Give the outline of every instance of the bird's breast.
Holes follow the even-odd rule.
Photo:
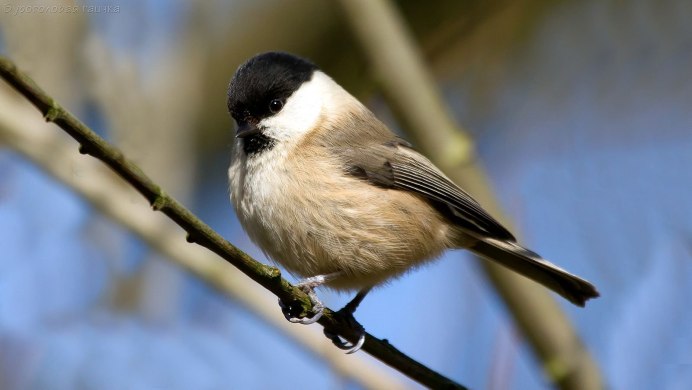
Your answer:
[[[404,272],[411,267],[438,256],[449,244],[447,223],[432,206],[415,195],[406,192],[375,187],[364,181],[345,174],[343,168],[326,156],[291,158],[278,144],[272,151],[278,153],[252,156],[241,161],[234,161],[229,171],[233,203],[241,223],[253,241],[270,257],[292,272],[304,277],[340,272],[344,276],[330,284],[336,288],[351,289],[374,285]]]

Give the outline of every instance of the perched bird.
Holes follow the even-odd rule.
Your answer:
[[[314,315],[309,318],[290,318],[292,322],[312,323],[321,316],[323,306],[314,291],[317,286],[324,285],[337,290],[359,290],[358,296],[345,308],[350,315],[371,288],[436,258],[446,249],[467,249],[486,259],[496,262],[547,287],[578,306],[600,295],[592,284],[558,267],[518,244],[512,234],[491,216],[467,193],[456,185],[430,161],[393,133],[368,109],[310,61],[283,52],[269,52],[254,56],[238,68],[228,87],[228,110],[238,124],[229,173],[232,203],[242,225],[252,240],[272,259],[303,279],[297,284],[312,298]],[[356,345],[335,342],[338,346],[357,350],[363,342],[362,337]]]

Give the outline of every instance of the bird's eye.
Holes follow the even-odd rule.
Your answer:
[[[280,99],[274,99],[270,101],[269,105],[269,109],[272,113],[276,113],[280,111],[283,107],[284,106],[284,102]]]

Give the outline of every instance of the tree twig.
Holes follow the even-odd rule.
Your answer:
[[[435,86],[434,79],[425,66],[417,47],[400,14],[390,0],[340,0],[341,4],[348,22],[361,46],[374,74],[397,117],[415,141],[418,147],[429,156],[453,179],[465,189],[476,196],[493,215],[507,224],[507,220],[493,194],[483,170],[476,162],[472,140],[454,121]],[[561,389],[594,389],[603,387],[600,371],[581,341],[564,313],[544,289],[516,274],[488,261],[481,261],[483,269],[506,304],[516,323],[543,364],[544,373]]]
[[[0,56],[0,76],[39,110],[48,122],[53,122],[80,143],[80,153],[90,155],[102,161],[145,197],[154,210],[161,211],[177,224],[184,229],[188,236],[188,241],[196,243],[212,251],[233,265],[256,282],[286,302],[298,302],[306,315],[311,310],[311,304],[307,295],[284,279],[278,269],[258,262],[231,244],[174,199],[168,195],[117,149],[109,144],[70,113],[64,109],[49,96],[27,75],[19,70],[11,60]],[[426,386],[433,388],[466,389],[465,387],[443,376],[400,352],[386,341],[378,339],[366,333],[366,340],[362,349],[412,379]],[[351,340],[356,340],[358,336],[357,331],[339,315],[326,308],[324,314],[318,322],[333,334],[339,334]]]
[[[8,93],[0,93],[0,144],[14,149],[39,166],[46,172],[76,192],[102,213],[131,231],[147,243],[150,247],[233,300],[317,357],[323,359],[336,374],[366,389],[401,389],[404,383],[381,368],[365,361],[364,356],[347,355],[332,346],[331,342],[313,328],[296,326],[286,321],[274,305],[275,301],[266,291],[236,270],[218,259],[216,255],[200,246],[186,244],[182,233],[171,221],[161,218],[152,218],[151,210],[143,199],[138,198],[134,189],[121,183],[105,166],[94,159],[81,158],[74,151],[74,145],[43,122],[37,112],[22,101],[14,101]]]

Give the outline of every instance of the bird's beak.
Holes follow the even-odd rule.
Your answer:
[[[238,124],[238,127],[236,131],[236,138],[243,138],[256,134],[260,132],[260,129],[256,126],[258,125],[248,122],[243,122]]]

